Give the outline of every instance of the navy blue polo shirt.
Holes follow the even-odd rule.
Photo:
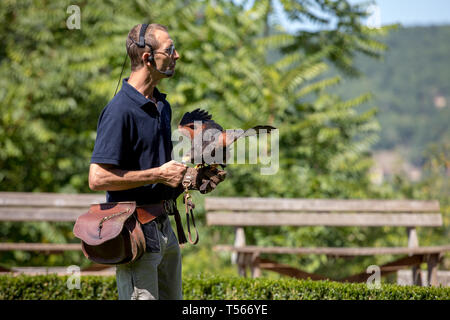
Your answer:
[[[111,164],[125,170],[143,170],[160,166],[172,159],[171,122],[171,106],[166,100],[166,94],[160,93],[155,87],[153,95],[156,101],[156,105],[139,92],[127,82],[128,78],[125,78],[121,89],[102,111],[98,121],[97,135],[92,157],[90,163]],[[173,199],[179,195],[176,189],[163,184],[159,183],[121,191],[107,191],[107,202],[130,201],[135,201],[139,204],[147,204],[156,203],[162,200]]]

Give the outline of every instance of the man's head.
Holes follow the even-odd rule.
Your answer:
[[[162,77],[164,77],[162,73],[166,72],[173,74],[176,62],[179,57],[178,53],[174,48],[174,44],[168,33],[167,29],[165,26],[158,24],[149,24],[144,35],[145,43],[145,47],[141,48],[138,45],[140,32],[142,27],[142,23],[133,27],[129,33],[126,42],[127,52],[131,62],[131,71],[137,71],[144,67],[148,68],[150,72],[156,71]]]

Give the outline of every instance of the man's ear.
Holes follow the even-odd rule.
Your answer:
[[[149,52],[145,52],[142,54],[142,58],[144,65],[146,65],[150,67],[151,64],[149,60],[150,56],[150,53]]]

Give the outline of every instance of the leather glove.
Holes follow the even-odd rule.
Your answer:
[[[219,183],[225,180],[226,176],[226,171],[210,166],[204,166],[206,167],[194,168],[188,168],[185,174],[183,181],[187,179],[191,181],[190,185],[187,189],[194,190],[199,190],[203,194],[209,193],[216,188]]]

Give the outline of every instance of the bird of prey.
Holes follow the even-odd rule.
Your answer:
[[[261,129],[268,133],[275,128],[268,125],[259,125],[246,130],[238,129],[226,130],[212,119],[212,116],[206,111],[199,108],[184,114],[178,126],[178,128],[182,134],[190,138],[191,142],[191,148],[189,152],[183,156],[183,162],[190,162],[198,166],[213,165],[219,164],[224,168],[229,157],[229,148],[237,139],[249,136],[258,135]],[[215,155],[222,148],[222,158],[218,163]],[[201,158],[195,155],[201,155]]]

